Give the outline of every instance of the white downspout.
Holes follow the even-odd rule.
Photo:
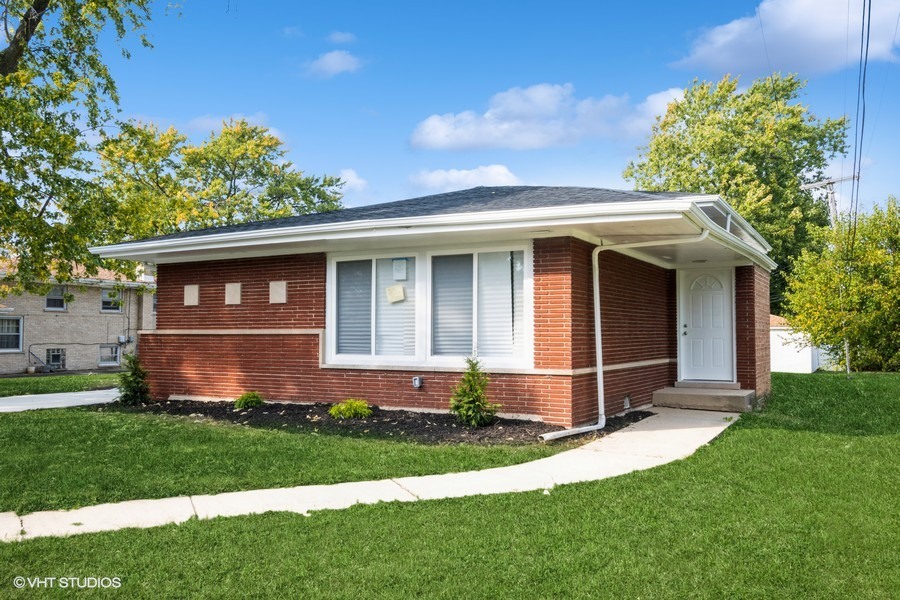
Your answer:
[[[709,230],[704,228],[699,235],[689,238],[679,238],[672,240],[660,240],[617,244],[605,246],[596,246],[592,252],[593,303],[594,310],[595,350],[597,368],[598,420],[596,424],[543,434],[539,437],[544,441],[547,441],[578,434],[603,429],[606,424],[604,397],[605,395],[603,369],[601,317],[599,254],[601,251],[667,245],[702,242],[709,234]]]

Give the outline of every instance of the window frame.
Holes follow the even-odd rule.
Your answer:
[[[465,367],[465,355],[432,355],[432,260],[435,256],[523,251],[524,271],[523,275],[524,341],[520,353],[509,357],[478,357],[484,368],[527,370],[534,369],[534,293],[533,270],[533,241],[529,239],[498,243],[447,246],[429,249],[419,247],[361,253],[329,253],[327,257],[326,282],[326,317],[325,348],[323,365],[349,368],[408,367],[427,367],[459,369]],[[416,349],[414,355],[338,354],[336,337],[337,293],[336,275],[338,262],[369,259],[374,264],[379,259],[404,257],[416,258],[416,304],[415,311]],[[477,343],[478,312],[477,257],[473,256],[473,343]],[[373,319],[373,338],[375,324]]]
[[[102,313],[123,313],[124,294],[124,290],[118,290],[114,288],[100,288],[101,291],[100,296],[101,302],[100,309]],[[109,292],[114,292],[118,295],[113,299],[116,303],[116,308],[104,308],[104,294]]]
[[[53,285],[51,291],[44,295],[44,310],[52,312],[66,312],[68,308],[68,303],[66,299],[66,295],[68,291],[66,285]],[[62,307],[52,307],[48,306],[48,301],[51,299],[62,299]],[[50,296],[51,292],[57,288],[62,290],[62,296]]]
[[[98,366],[102,367],[121,366],[121,347],[117,344],[111,343],[109,344],[99,344],[98,355]],[[116,352],[115,351],[116,358],[115,362],[103,361],[103,348],[114,348]]]
[[[18,320],[18,348],[0,348],[0,353],[10,354],[15,353],[23,353],[24,337],[24,318],[21,316],[10,316],[0,315],[0,321],[5,320]],[[1,335],[12,335],[10,334],[0,334]]]

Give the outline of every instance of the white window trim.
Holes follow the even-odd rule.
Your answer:
[[[124,295],[124,291],[118,290],[114,288],[101,288],[100,299],[101,300],[100,307],[100,311],[103,313],[114,313],[118,314],[123,312]],[[111,291],[116,293],[116,298],[117,304],[116,308],[111,309],[103,307],[103,291]]]
[[[525,314],[525,339],[521,356],[508,357],[478,357],[485,369],[533,369],[534,361],[533,248],[532,239],[517,242],[470,246],[447,247],[434,250],[412,249],[400,249],[367,253],[332,253],[328,255],[326,277],[326,326],[324,364],[352,368],[369,369],[381,367],[393,367],[426,368],[430,367],[465,368],[465,356],[431,356],[431,259],[435,256],[504,251],[522,251],[524,260],[523,295]],[[402,257],[416,257],[416,351],[414,355],[356,355],[336,353],[336,266],[338,262],[358,260],[372,260]],[[472,271],[476,280],[473,294],[477,294],[477,268]],[[473,320],[477,324],[477,306],[473,306]]]
[[[24,337],[24,321],[22,317],[0,315],[0,319],[7,320],[17,319],[19,323],[19,331],[18,336],[19,340],[19,344],[18,348],[0,348],[0,354],[7,353],[23,353]]]
[[[102,367],[105,366],[120,366],[121,362],[121,347],[117,344],[100,344],[99,348],[99,352],[98,365]],[[115,347],[117,350],[116,355],[116,359],[114,362],[106,361],[101,360],[103,356],[102,351],[105,347]]]

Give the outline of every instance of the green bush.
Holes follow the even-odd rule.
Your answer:
[[[340,403],[334,405],[329,409],[329,413],[333,418],[338,419],[366,418],[372,415],[372,410],[363,399],[347,399]]]
[[[140,364],[138,357],[134,354],[125,354],[123,358],[125,362],[126,370],[119,375],[119,384],[120,394],[118,398],[119,402],[129,406],[146,403],[150,401],[150,397],[149,384],[147,380],[148,373]]]
[[[460,382],[453,391],[450,403],[450,410],[464,424],[478,427],[488,425],[493,419],[501,405],[488,402],[486,389],[489,382],[487,374],[482,371],[480,363],[474,357],[466,358],[467,369],[464,373]]]
[[[264,404],[264,400],[259,392],[245,392],[235,399],[235,409],[243,409],[261,406]]]

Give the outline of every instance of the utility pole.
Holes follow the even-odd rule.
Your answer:
[[[834,189],[834,184],[846,181],[859,179],[859,173],[853,175],[839,178],[834,178],[813,183],[802,185],[800,190],[808,190],[824,188],[828,191],[829,212],[831,223],[833,229],[837,227],[838,215],[836,197]],[[849,341],[845,335],[844,340],[844,349],[846,373],[848,377],[851,375]],[[842,311],[843,313],[843,285],[840,290]],[[843,324],[845,332],[846,330],[846,315]]]
[[[836,226],[838,215],[835,191],[834,190],[834,184],[846,181],[859,179],[859,174],[838,178],[834,178],[800,186],[800,190],[809,190],[822,188],[826,188],[829,194],[828,199],[830,219],[833,228]]]

